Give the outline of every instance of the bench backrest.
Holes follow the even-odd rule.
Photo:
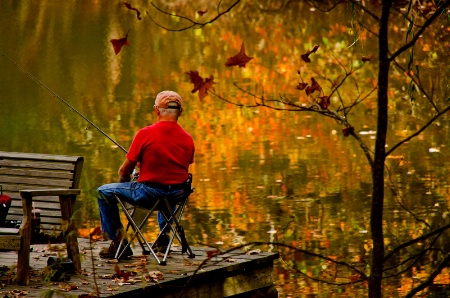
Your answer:
[[[4,152],[0,151],[0,183],[4,194],[11,196],[12,200],[11,206],[6,220],[21,220],[23,215],[22,202],[19,191],[22,190],[55,189],[74,189],[78,188],[83,164],[83,157],[41,154],[10,152]],[[52,233],[60,231],[61,215],[59,197],[39,197],[33,200],[33,207],[40,210],[41,226],[41,232]]]

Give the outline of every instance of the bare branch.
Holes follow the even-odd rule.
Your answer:
[[[426,240],[431,237],[437,234],[439,234],[450,228],[450,224],[448,224],[444,226],[429,233],[411,240],[403,243],[402,244],[395,248],[384,257],[384,262],[385,262],[399,251],[409,246],[422,241]]]
[[[392,173],[387,165],[386,168],[389,177],[389,181],[388,186],[395,196],[397,200],[397,202],[403,210],[404,210],[409,214],[415,218],[415,220],[422,223],[431,229],[431,226],[424,220],[419,218],[416,214],[411,211],[404,205],[402,197],[399,193],[396,186],[394,181],[392,179]]]
[[[188,21],[191,25],[178,29],[172,29],[164,26],[155,21],[151,16],[147,10],[146,12],[147,14],[153,23],[158,26],[168,31],[175,31],[177,32],[182,31],[193,28],[198,29],[202,28],[207,25],[212,23],[218,19],[225,14],[232,10],[240,1],[241,0],[238,0],[235,2],[227,9],[221,12],[219,12],[221,0],[218,5],[218,12],[217,16],[206,22],[200,23],[202,22],[197,22],[187,17],[175,14],[170,13],[161,9],[158,7],[152,2],[151,3],[152,6],[161,13],[172,17],[177,17],[184,20]]]
[[[405,298],[409,298],[415,296],[415,294],[424,289],[431,284],[436,276],[439,275],[444,268],[447,267],[450,261],[450,253],[448,253],[445,257],[439,264],[433,272],[429,275],[427,279],[422,282],[422,283],[415,287],[409,292],[406,294]]]
[[[351,0],[350,2],[355,5],[359,7],[365,12],[371,16],[372,18],[378,22],[380,21],[380,17],[375,14],[375,13],[368,9],[363,5],[360,2],[360,1]]]
[[[395,59],[393,61],[395,65],[399,68],[409,77],[415,82],[418,87],[420,91],[424,94],[435,110],[439,113],[439,110],[435,103],[434,104],[433,100],[424,89],[422,86],[423,85],[419,82],[421,81],[417,79],[412,75],[411,75],[409,71],[405,70]]]
[[[336,6],[342,3],[344,3],[347,1],[343,0],[339,0],[338,2],[337,0],[335,4],[334,2],[331,6],[324,9],[320,7],[312,1],[309,1],[306,3],[318,10],[322,12],[329,12],[333,10]],[[318,2],[322,3],[321,1]]]
[[[450,5],[450,0],[446,0],[446,1],[441,3],[441,4],[432,15],[414,35],[414,36],[409,42],[405,44],[392,54],[389,58],[389,62],[393,61],[396,57],[411,47],[415,45],[416,42],[421,35],[434,21],[445,9],[446,7]]]
[[[394,146],[388,151],[386,152],[386,156],[387,156],[404,143],[407,142],[413,138],[418,135],[434,122],[435,120],[445,113],[450,110],[450,106],[447,106],[447,107],[432,118],[421,128],[416,132],[410,136],[403,140],[398,143]]]

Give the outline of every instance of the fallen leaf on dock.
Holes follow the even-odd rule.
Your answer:
[[[261,250],[259,249],[254,249],[256,250],[251,250],[246,253],[246,255],[253,255],[261,253]]]

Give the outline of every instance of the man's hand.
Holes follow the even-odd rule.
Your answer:
[[[122,165],[119,170],[118,175],[119,173],[119,182],[127,182],[131,181],[131,175],[136,165],[136,163],[131,161],[127,159],[126,158],[124,162]]]
[[[131,176],[119,176],[119,182],[130,182],[131,180]]]

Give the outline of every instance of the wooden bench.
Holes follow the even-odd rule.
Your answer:
[[[76,227],[72,218],[76,196],[80,194],[78,187],[84,159],[78,156],[69,156],[11,152],[0,152],[0,183],[4,194],[11,196],[12,202],[6,221],[22,220],[20,228],[0,228],[0,250],[18,250],[18,256],[16,282],[22,285],[29,285],[30,244],[35,244],[36,237],[32,237],[32,218],[36,211],[40,211],[40,235],[59,235],[66,244],[68,257],[73,261],[77,269],[81,269]]]

